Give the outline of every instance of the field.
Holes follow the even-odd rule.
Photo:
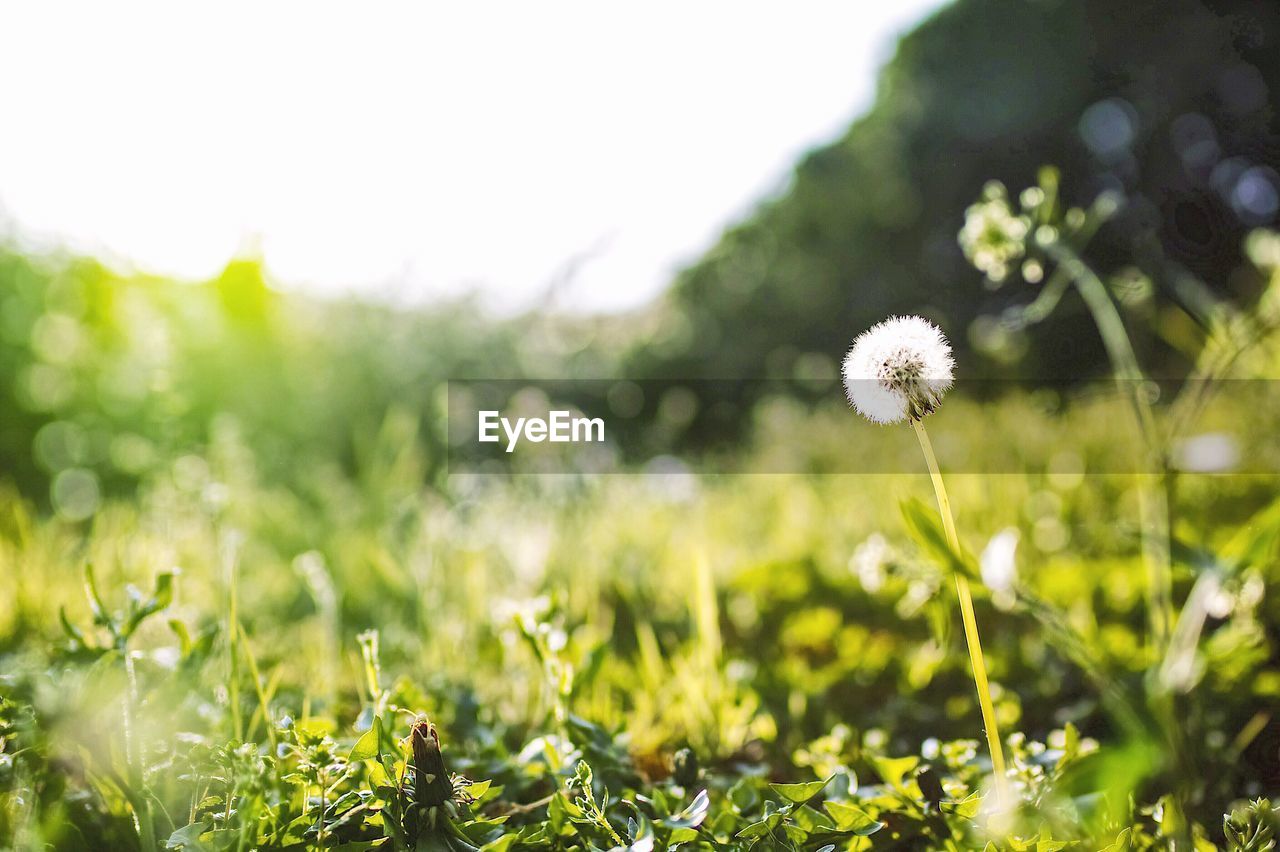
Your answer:
[[[1201,848],[1264,849],[1276,818],[1268,804],[1246,804],[1279,784],[1275,595],[1280,508],[1267,456],[1276,413],[1225,391],[1210,400],[1202,429],[1234,429],[1254,472],[1151,474],[1114,466],[1085,474],[1131,429],[1125,411],[1012,391],[996,402],[951,398],[928,421],[947,457],[1000,458],[995,435],[1017,433],[1076,453],[1076,464],[945,474],[961,535],[960,551],[947,547],[924,473],[833,474],[857,424],[833,382],[827,400],[807,406],[780,399],[761,403],[739,453],[742,470],[789,453],[793,474],[446,475],[424,436],[443,428],[395,406],[374,426],[347,461],[311,446],[293,447],[288,480],[271,470],[264,441],[244,426],[258,409],[223,416],[205,453],[164,454],[159,433],[122,444],[153,448],[131,485],[95,484],[88,515],[64,475],[50,480],[54,512],[9,489],[0,510],[3,678],[0,834],[14,848],[352,849],[977,848]],[[1006,799],[996,797],[951,574],[972,574],[994,703],[1010,765]],[[1158,641],[1140,495],[1153,484],[1167,496],[1172,527],[1169,590],[1177,611],[1170,635]],[[93,415],[68,414],[35,445],[91,461]],[[121,338],[148,330],[102,326],[95,333],[115,348],[86,353],[80,376],[130,362]],[[111,284],[130,297],[154,291],[97,272],[81,279],[82,295]],[[193,290],[165,322],[209,325]],[[40,298],[68,298],[26,260],[15,259]],[[273,339],[242,346],[309,347],[297,318]],[[1236,364],[1245,375],[1264,370],[1273,356],[1265,340]],[[204,369],[178,352],[168,368]],[[800,429],[810,438],[799,451],[786,437]]]
[[[60,184],[27,192],[39,209],[125,233],[126,207],[191,250],[259,221],[284,221],[287,247],[391,270],[386,252],[461,250],[457,276],[532,252],[519,286],[546,295],[516,314],[485,307],[518,301],[497,279],[462,297],[417,267],[365,297],[310,295],[273,275],[273,242],[242,231],[242,252],[208,280],[179,281],[28,236],[0,202],[0,850],[590,852],[947,850],[951,852],[1267,852],[1280,846],[1280,132],[1280,7],[1241,0],[951,0],[899,37],[859,117],[803,155],[709,243],[678,261],[671,222],[698,190],[722,193],[731,156],[699,136],[765,94],[805,107],[816,94],[783,82],[748,90],[719,51],[734,40],[737,10],[701,22],[669,10],[651,31],[580,10],[531,14],[546,30],[485,21],[467,65],[418,81],[403,53],[335,18],[342,48],[294,37],[311,23],[281,12],[275,37],[219,8],[228,42],[183,23],[122,65],[111,33],[68,39],[56,19],[50,47],[21,55],[23,100],[8,134]],[[614,270],[651,248],[669,265],[639,308],[589,314],[593,261],[614,251],[608,216],[567,191],[572,176],[650,223],[621,229]],[[677,109],[649,89],[660,77],[608,48],[644,29],[711,76],[677,83],[695,106]],[[508,414],[597,427],[590,444],[474,441]],[[543,278],[551,223],[610,235]],[[504,55],[513,45],[550,58],[555,35],[573,46],[551,78]],[[772,25],[752,72],[791,70]],[[649,185],[649,177],[701,157],[696,183]],[[247,51],[260,55],[233,92],[219,62]],[[219,197],[239,225],[187,229]],[[463,174],[457,210],[433,194],[444,172]],[[427,44],[440,35],[408,14],[395,34]],[[157,26],[149,14],[110,19],[133,37]],[[553,153],[584,174],[562,174],[529,151]],[[227,177],[210,200],[191,189],[211,174]],[[122,155],[155,150],[155,162],[130,171]],[[158,135],[127,125],[162,112]],[[91,42],[113,60],[76,60]],[[828,60],[803,37],[786,47]]]

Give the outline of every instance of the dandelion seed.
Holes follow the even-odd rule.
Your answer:
[[[919,420],[936,409],[945,393],[952,386],[954,364],[949,343],[938,328],[919,316],[895,317],[877,324],[857,338],[843,361],[843,380],[849,401],[860,414],[873,422],[887,424],[909,419]]]

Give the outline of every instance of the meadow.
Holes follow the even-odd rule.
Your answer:
[[[754,175],[755,200],[696,254],[675,259],[674,229],[613,224],[536,152],[553,149],[585,181],[662,220],[695,193],[635,179],[638,157],[658,175],[679,158],[709,193],[726,189],[719,155],[699,134],[737,108],[782,127],[759,93],[804,106],[834,90],[772,81],[786,55],[767,42],[743,80],[721,47],[738,38],[736,10],[700,37],[683,11],[645,8],[653,27],[579,11],[499,12],[466,37],[385,11],[340,32],[379,59],[322,43],[313,22],[216,9],[225,31],[179,15],[63,15],[14,55],[23,72],[4,111],[14,185],[0,186],[0,850],[650,852],[697,851],[1268,852],[1280,844],[1280,220],[1280,6],[1243,0],[951,0],[902,33],[884,59],[873,97],[839,133],[828,123],[786,175]],[[34,199],[35,222],[104,222],[101,246],[130,231],[123,213],[162,211],[164,258],[288,216],[277,195],[306,207],[284,257],[321,238],[366,263],[358,238],[422,254],[375,296],[309,296],[271,273],[279,243],[244,232],[244,252],[208,280],[176,281],[27,234],[4,205]],[[551,251],[536,224],[595,235],[547,279],[533,266],[519,273],[520,292],[545,291],[521,313],[493,313],[480,293],[512,305],[501,276],[471,295],[414,302],[392,294],[459,292],[432,248],[456,239],[470,270]],[[651,303],[610,314],[583,313],[597,254],[620,266],[645,246],[674,258]],[[505,416],[600,418],[604,442],[465,446],[478,401]],[[667,104],[628,52],[610,56],[609,37],[638,43],[656,64],[679,52],[708,75],[682,84],[706,109]],[[445,37],[469,60],[419,80],[417,60],[371,35],[385,24],[429,55]],[[513,44],[541,58],[570,43],[547,78],[508,53]],[[461,210],[434,196],[446,170],[467,190]],[[861,402],[889,388],[902,416]],[[876,357],[849,345],[875,327]],[[383,189],[407,211],[376,209]],[[397,264],[369,256],[367,276]],[[788,23],[813,30],[808,8]]]
[[[1273,440],[1280,412],[1268,399],[1280,264],[1274,236],[1258,233],[1249,252],[1268,289],[1251,310],[1216,314],[1183,395],[1134,402],[1160,425],[1159,469],[1113,461],[1117,444],[1143,434],[1126,401],[1145,380],[1136,361],[1116,364],[1120,405],[1096,405],[1088,382],[1071,395],[1008,387],[994,400],[958,392],[930,415],[960,536],[948,543],[924,469],[834,474],[860,448],[834,372],[806,369],[809,402],[779,395],[756,403],[727,469],[518,476],[449,474],[442,379],[507,367],[601,362],[582,338],[610,339],[608,324],[551,335],[546,317],[482,323],[463,304],[421,316],[308,302],[272,292],[253,263],[234,263],[219,281],[195,287],[118,275],[83,259],[6,254],[4,375],[19,406],[6,422],[5,441],[23,447],[0,502],[0,841],[14,849],[1108,849],[1271,849],[1280,813],[1264,798],[1280,785],[1276,595],[1280,518]],[[971,211],[967,250],[979,267],[1065,250],[1101,213],[1050,210],[1035,192],[1014,203],[993,186]],[[994,780],[952,584],[957,574],[970,578],[1009,772]],[[1036,304],[1088,283],[1089,267],[1064,254]],[[1242,461],[1179,462],[1197,434],[1235,446]],[[1006,241],[1035,216],[1057,216],[1051,238],[1013,251]],[[1009,461],[1001,430],[1051,453]],[[1237,393],[1225,379],[1251,379],[1252,394]]]

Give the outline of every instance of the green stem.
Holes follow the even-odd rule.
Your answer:
[[[977,625],[972,596],[967,578],[959,572],[953,572],[973,675],[977,691],[996,781],[995,788],[997,803],[1002,805],[1005,798],[1006,766]],[[949,499],[931,443],[922,421],[914,418],[912,422],[928,467],[948,543],[956,554],[961,552]]]
[[[136,737],[136,714],[139,701],[139,693],[135,665],[125,638],[118,639],[118,648],[124,659],[127,683],[123,721],[127,770],[130,776],[129,782],[137,799],[133,803],[135,827],[144,848],[155,848],[155,842],[152,809],[146,788],[145,770]],[[141,800],[142,808],[138,807],[137,800]]]
[[[325,820],[327,808],[327,791],[326,787],[327,773],[321,770],[318,778],[321,801],[320,804],[320,811],[318,823],[318,846],[319,852],[325,852]]]
[[[1144,556],[1148,568],[1149,627],[1157,659],[1164,659],[1172,633],[1174,613],[1169,535],[1169,507],[1162,479],[1165,468],[1166,441],[1157,426],[1154,411],[1144,387],[1145,379],[1122,319],[1104,284],[1086,263],[1064,244],[1059,242],[1046,247],[1050,254],[1070,275],[1093,317],[1109,356],[1115,377],[1127,392],[1139,429],[1152,475],[1138,475],[1139,512]]]
[[[240,709],[239,680],[239,631],[236,560],[234,545],[230,540],[224,537],[222,543],[226,582],[228,591],[228,606],[226,628],[228,662],[228,699],[234,738],[237,742],[242,741],[244,734]]]
[[[254,688],[259,704],[258,714],[262,719],[271,748],[271,753],[275,754],[278,747],[278,740],[274,724],[270,716],[270,701],[254,656],[249,638],[242,624],[236,622],[234,626],[239,642],[243,644],[245,659],[248,665]],[[249,735],[256,736],[256,716],[250,720]]]
[[[1167,458],[1171,434],[1166,434],[1158,427],[1153,407],[1144,387],[1146,380],[1119,312],[1104,283],[1078,255],[1062,242],[1046,247],[1052,257],[1067,270],[1091,313],[1107,350],[1116,379],[1128,392],[1146,455],[1144,460],[1149,473],[1139,473],[1137,477],[1142,548],[1148,574],[1147,589],[1149,630],[1154,651],[1154,666],[1157,671],[1169,658],[1176,618],[1174,605]],[[1173,694],[1162,689],[1152,696],[1153,709],[1171,743],[1171,751],[1176,757],[1180,778],[1194,777],[1194,768],[1188,765],[1185,749],[1176,745],[1181,736]],[[1178,790],[1171,805],[1180,811],[1187,795]],[[1174,841],[1177,849],[1190,840],[1185,835]]]

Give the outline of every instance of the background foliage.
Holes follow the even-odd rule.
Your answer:
[[[940,551],[922,476],[823,476],[856,451],[834,371],[853,334],[896,310],[932,315],[953,337],[965,377],[1095,380],[1112,366],[1086,302],[1057,275],[1077,255],[1097,275],[1150,375],[1248,378],[1264,390],[1276,371],[1277,241],[1263,231],[1277,216],[1277,10],[1257,3],[1089,3],[962,0],[903,38],[873,111],[799,165],[791,183],[682,274],[662,303],[628,316],[487,318],[466,301],[414,310],[277,293],[254,259],[234,260],[214,282],[178,283],[119,273],[87,258],[30,251],[15,241],[0,259],[0,842],[19,848],[754,848],[1267,849],[1280,779],[1276,476],[1177,467],[1159,482],[1170,508],[1175,637],[1167,649],[1151,640],[1139,507],[1142,477],[1081,472],[1132,428],[1077,398],[1025,385],[990,399],[954,397],[929,421],[955,440],[948,452],[991,459],[996,424],[1011,424],[1066,452],[1008,474],[949,476],[967,555]],[[625,429],[635,436],[671,428],[749,469],[777,463],[802,475],[448,477],[445,378],[616,377],[657,380]],[[955,561],[985,578],[978,610],[1020,800],[1008,813],[982,806],[987,765],[946,568]],[[1267,455],[1280,409],[1227,390],[1191,425]],[[705,378],[781,378],[767,399],[694,399],[674,426],[665,399]]]

